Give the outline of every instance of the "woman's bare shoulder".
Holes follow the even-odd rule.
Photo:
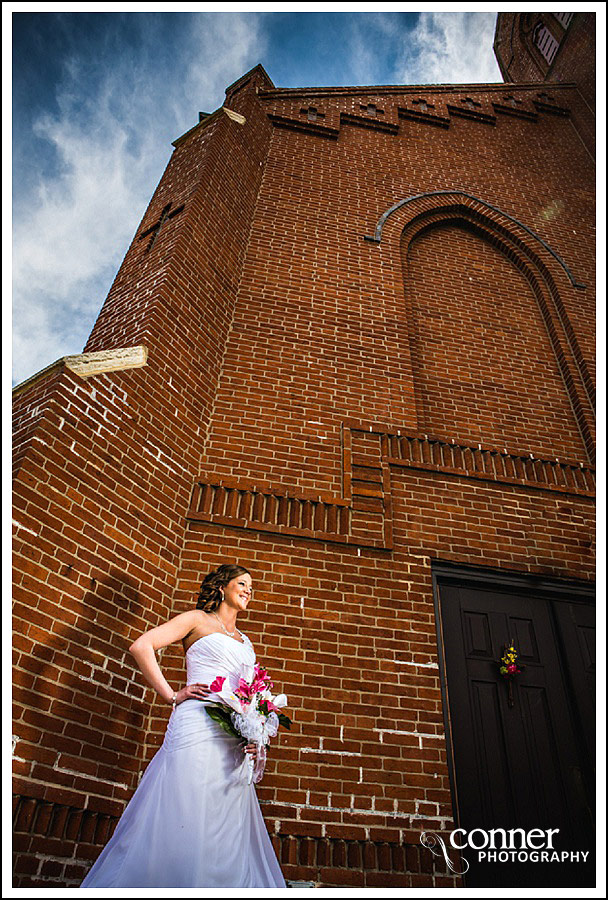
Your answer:
[[[217,630],[217,623],[212,615],[201,610],[191,611],[195,614],[191,619],[191,628],[187,635],[183,637],[184,649],[186,650],[197,640],[208,635]]]
[[[184,639],[201,624],[201,611],[195,610],[190,610],[175,616],[158,626],[152,628],[140,635],[133,644],[129,650],[151,644],[156,651],[170,644]]]
[[[200,620],[201,615],[203,615],[202,611],[197,609],[192,609],[185,612],[180,613],[172,617],[169,621],[178,621],[185,624],[194,623]]]

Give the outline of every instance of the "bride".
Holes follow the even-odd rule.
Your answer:
[[[255,744],[244,746],[209,717],[203,706],[212,695],[208,685],[218,676],[234,677],[242,663],[253,666],[256,654],[249,639],[235,626],[238,613],[245,610],[252,596],[252,577],[245,567],[223,564],[204,578],[196,608],[144,633],[129,647],[147,681],[172,708],[163,743],[149,764],[138,787],[120,819],[111,838],[80,887],[261,887],[282,888],[286,885],[263,820],[253,784],[248,784],[248,755],[255,757]],[[179,640],[183,641],[187,670],[187,685],[175,691],[164,678],[154,652]]]

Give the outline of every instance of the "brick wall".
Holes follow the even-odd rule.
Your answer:
[[[584,142],[591,150],[595,144],[595,128],[587,120],[587,112],[595,113],[596,101],[596,67],[595,52],[596,14],[592,12],[573,13],[569,21],[557,18],[557,14],[549,12],[511,13],[498,13],[494,47],[503,78],[509,82],[533,82],[570,83],[576,86],[579,97],[572,110],[573,122]],[[534,40],[536,26],[546,29],[558,48],[549,61],[539,49]],[[540,101],[552,103],[551,90],[547,89]]]
[[[289,698],[295,727],[276,742],[258,795],[287,878],[337,886],[438,886],[458,883],[420,844],[420,831],[448,829],[452,820],[431,574],[433,560],[587,582],[593,578],[593,221],[589,155],[571,118],[576,89],[552,85],[553,105],[538,106],[538,84],[281,91],[258,69],[229,89],[226,106],[245,117],[243,125],[221,110],[180,138],[85,349],[93,351],[144,344],[149,350],[145,368],[82,378],[60,367],[18,394],[15,499],[15,703],[16,885],[76,885],[106,839],[164,732],[168,711],[145,689],[125,650],[138,633],[193,605],[202,575],[222,561],[240,561],[254,573],[255,599],[242,625]],[[183,653],[172,646],[160,658],[170,684],[183,683]]]

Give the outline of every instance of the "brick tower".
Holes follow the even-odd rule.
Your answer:
[[[459,886],[463,880],[421,844],[421,833],[492,828],[560,828],[559,850],[589,850],[592,772],[593,392],[593,197],[590,111],[573,83],[280,89],[258,65],[227,89],[225,105],[180,136],[82,355],[64,358],[15,389],[15,716],[14,721],[15,885],[76,886],[107,838],[163,735],[169,711],[145,686],[126,649],[139,633],[193,606],[202,576],[222,561],[238,561],[252,570],[256,593],[243,625],[289,700],[295,727],[276,741],[258,795],[287,880],[327,886]],[[471,885],[548,882],[591,884],[584,864],[549,868],[478,864],[467,846]],[[499,672],[499,659],[512,641],[526,670],[509,686]],[[171,646],[160,661],[171,684],[184,684],[182,647]]]

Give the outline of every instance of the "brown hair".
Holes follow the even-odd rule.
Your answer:
[[[221,588],[226,586],[232,579],[242,574],[251,574],[245,567],[235,564],[223,564],[205,576],[201,586],[197,601],[196,609],[202,610],[206,612],[212,612],[218,609],[223,599],[223,593]]]

